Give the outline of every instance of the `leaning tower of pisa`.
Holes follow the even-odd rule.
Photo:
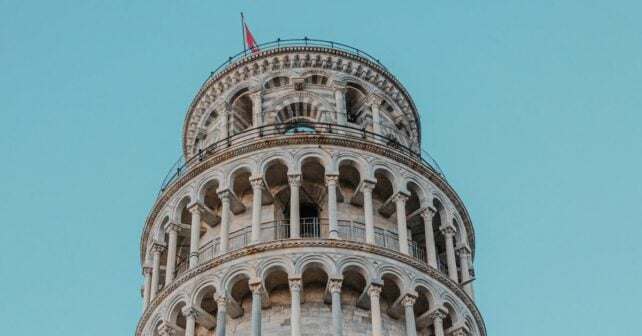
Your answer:
[[[244,51],[230,58],[207,78],[189,107],[183,126],[182,159],[173,166],[145,223],[140,245],[144,284],[142,288],[143,313],[136,330],[136,336],[175,335],[196,336],[251,335],[387,335],[486,336],[485,325],[474,301],[473,278],[474,230],[463,203],[426,152],[422,151],[419,113],[406,89],[379,61],[361,50],[336,42],[304,39],[300,40],[279,40],[261,45],[260,52]]]

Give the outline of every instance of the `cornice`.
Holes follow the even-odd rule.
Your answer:
[[[214,155],[193,167],[171,184],[167,188],[156,201],[146,220],[140,241],[141,263],[144,263],[146,244],[147,240],[145,239],[162,208],[166,205],[175,193],[192,180],[204,172],[227,160],[232,159],[244,154],[263,149],[289,145],[315,144],[320,145],[331,145],[363,150],[386,157],[411,169],[427,178],[445,194],[455,206],[462,219],[468,233],[468,242],[474,260],[475,248],[475,235],[472,221],[461,199],[452,187],[440,176],[420,161],[416,159],[378,144],[368,141],[335,137],[324,135],[307,135],[291,135],[284,137],[264,140],[260,139],[253,143],[233,147]]]
[[[187,271],[173,281],[160,292],[147,306],[138,324],[136,331],[136,336],[141,336],[144,327],[156,307],[175,290],[188,281],[201,274],[233,260],[247,256],[254,256],[259,253],[292,248],[319,248],[344,249],[375,254],[384,257],[406,264],[436,280],[449,289],[466,305],[474,317],[480,330],[482,336],[486,336],[486,328],[482,317],[476,305],[471,298],[459,285],[444,274],[422,262],[396,251],[378,246],[369,244],[345,240],[325,239],[289,239],[256,244],[234,251],[212,259],[194,268]]]

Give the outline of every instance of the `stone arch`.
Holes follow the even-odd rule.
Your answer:
[[[196,191],[196,201],[200,203],[205,203],[205,194],[207,193],[207,189],[214,185],[218,185],[218,189],[224,186],[223,177],[219,170],[214,170],[207,173],[200,181],[195,189]]]
[[[306,255],[297,259],[294,264],[294,268],[295,274],[302,274],[307,268],[316,266],[324,270],[328,275],[336,274],[336,266],[332,260],[332,259],[327,256],[321,255]]]
[[[163,321],[162,317],[164,313],[165,312],[158,312],[151,318],[149,323],[147,324],[148,328],[147,329],[144,333],[144,335],[151,336],[157,335],[158,333],[158,329],[161,325]]]
[[[418,296],[424,296],[430,307],[431,308],[439,304],[438,295],[436,295],[437,291],[432,284],[427,281],[423,279],[416,279],[411,286],[415,289],[413,290],[418,293]]]
[[[174,297],[167,305],[168,308],[165,314],[164,320],[174,323],[179,319],[182,315],[181,309],[184,307],[189,306],[189,299],[187,295],[183,292],[178,292]]]
[[[249,158],[244,158],[246,159],[239,160],[233,164],[228,164],[225,168],[224,173],[224,177],[223,181],[228,188],[232,188],[233,179],[240,173],[248,172],[251,176],[257,174],[258,171],[256,162]]]
[[[449,294],[445,293],[442,296],[442,304],[448,311],[448,315],[444,320],[444,330],[448,329],[459,324],[462,319],[459,305],[456,302]]]
[[[276,163],[280,163],[287,167],[289,173],[294,169],[294,159],[292,155],[288,152],[282,153],[274,153],[264,157],[259,161],[258,166],[258,174],[264,176],[268,168],[272,165]]]
[[[219,286],[219,281],[218,277],[214,276],[207,276],[200,280],[194,287],[194,288],[190,294],[189,298],[189,302],[193,305],[198,306],[203,299],[207,293],[212,291],[217,294]]]
[[[191,190],[186,190],[176,198],[176,202],[173,207],[172,212],[173,221],[177,223],[190,224],[192,223],[188,222],[182,222],[183,219],[191,218],[191,215],[187,209],[188,206],[192,203],[194,199],[191,194]]]
[[[294,92],[278,99],[267,108],[264,113],[265,124],[273,124],[277,122],[279,113],[286,107],[297,103],[310,104],[312,109],[320,112],[327,111],[334,111],[334,107],[325,99],[318,95],[308,92]],[[280,120],[284,122],[288,120]]]
[[[221,285],[219,291],[225,291],[225,295],[229,297],[233,285],[242,280],[250,280],[254,278],[256,274],[255,270],[248,266],[241,265],[236,268],[232,271],[225,274],[222,278],[220,283]]]
[[[305,161],[312,158],[317,159],[324,167],[327,171],[331,165],[332,161],[330,155],[324,152],[319,151],[319,150],[315,148],[313,149],[303,149],[295,153],[293,160],[293,173],[301,174],[301,168],[304,162]]]
[[[389,277],[394,280],[395,284],[397,285],[402,292],[410,288],[409,284],[410,284],[408,277],[395,266],[391,265],[385,265],[385,264],[377,268],[377,278],[382,279],[385,277]]]
[[[377,273],[373,266],[369,263],[365,262],[363,258],[349,256],[341,259],[336,263],[338,274],[342,274],[349,270],[353,270],[362,275],[367,282],[369,282],[377,277]]]
[[[266,259],[259,263],[256,268],[256,272],[258,277],[263,280],[271,273],[278,270],[282,271],[290,275],[295,273],[294,272],[295,267],[293,262],[289,258],[285,257],[273,257],[275,258]]]
[[[288,70],[270,71],[265,73],[259,76],[256,80],[256,85],[258,85],[261,87],[265,88],[266,83],[271,80],[277,77],[286,77],[291,79],[292,78],[298,77],[297,73],[295,71],[287,69]]]
[[[227,90],[227,92],[223,95],[221,100],[227,104],[231,104],[234,97],[238,95],[238,93],[244,90],[248,90],[252,87],[259,85],[259,82],[255,80],[250,80],[248,81],[244,81]]]
[[[329,167],[329,171],[338,173],[340,167],[344,162],[348,162],[352,163],[354,167],[358,170],[360,175],[362,179],[370,176],[368,169],[368,163],[363,156],[355,153],[349,152],[336,152],[332,157],[332,162]]]

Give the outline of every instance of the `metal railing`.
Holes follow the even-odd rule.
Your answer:
[[[357,55],[377,64],[379,66],[385,69],[387,69],[379,60],[363,50],[357,48],[343,43],[326,40],[306,38],[292,39],[285,39],[277,38],[276,40],[259,44],[258,45],[260,52],[286,47],[299,46],[306,46],[328,48],[339,50]],[[245,49],[231,56],[224,62],[212,71],[211,72],[206,81],[218,74],[228,67],[247,56],[253,55],[253,48]]]
[[[300,219],[300,237],[304,239],[329,237],[329,219],[313,217]],[[260,232],[261,242],[290,239],[290,225],[287,219],[262,223]],[[361,222],[352,220],[338,220],[338,232],[340,239],[359,242],[365,242],[365,224]],[[228,253],[250,245],[251,239],[251,226],[248,225],[229,234]],[[397,232],[375,226],[375,245],[398,251],[399,245]],[[220,254],[220,238],[216,238],[203,246],[199,250],[199,264],[207,262]],[[425,248],[418,242],[408,239],[410,256],[425,263],[427,262]],[[187,258],[177,264],[175,272],[177,276],[188,270],[189,263]]]
[[[430,169],[445,179],[444,175],[435,160],[425,150],[416,150],[401,143],[395,139],[360,128],[350,126],[319,122],[306,122],[302,121],[265,125],[245,130],[218,141],[203,149],[186,161],[182,156],[176,161],[163,180],[158,196],[164,192],[168,186],[189,170],[192,166],[227,148],[275,138],[296,136],[311,139],[330,135],[334,137],[361,140],[369,140],[388,147],[408,156],[421,161]],[[305,127],[306,131],[299,131]]]

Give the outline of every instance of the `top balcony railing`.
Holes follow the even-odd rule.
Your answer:
[[[259,141],[283,137],[326,137],[330,134],[334,137],[370,141],[380,144],[413,158],[419,160],[435,173],[445,179],[443,172],[435,160],[424,149],[413,149],[399,142],[396,138],[374,133],[363,128],[335,124],[331,123],[311,122],[295,122],[265,125],[245,130],[218,141],[199,151],[186,161],[182,156],[173,164],[163,181],[158,196],[162,194],[171,184],[188,171],[192,167],[226,148],[248,144]]]
[[[366,59],[385,69],[387,68],[376,58],[364,51],[346,44],[327,40],[313,39],[305,37],[301,39],[285,39],[277,38],[276,40],[259,44],[258,47],[262,53],[262,51],[270,50],[284,47],[297,46],[307,46],[329,48],[348,52]],[[247,48],[228,58],[228,60],[224,62],[211,72],[206,81],[223,71],[226,68],[245,57],[253,54],[252,48]]]

